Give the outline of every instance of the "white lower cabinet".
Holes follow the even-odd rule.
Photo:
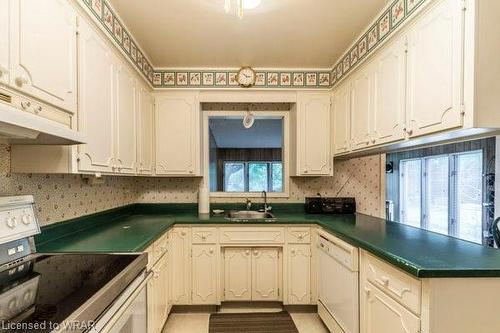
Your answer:
[[[311,301],[311,248],[309,244],[291,244],[288,248],[288,260],[287,271],[288,285],[287,283],[288,291],[287,297],[288,299],[288,304],[309,304]]]
[[[252,299],[252,267],[251,248],[224,248],[224,300],[229,301],[248,301]]]
[[[224,248],[224,301],[277,301],[281,299],[280,291],[281,285],[281,274],[280,249],[276,248]]]
[[[361,303],[361,324],[360,322],[361,333],[379,333],[383,332],[392,333],[420,333],[420,319],[404,307],[366,280],[362,287],[360,299]]]
[[[257,248],[252,250],[252,301],[276,301],[280,300],[280,287],[281,275],[279,253],[279,249],[275,248]]]
[[[191,304],[191,230],[187,227],[176,227],[170,231],[171,261],[172,270],[171,275],[171,296],[172,304],[177,305],[184,305]]]
[[[148,284],[148,319],[149,333],[160,333],[168,316],[169,306],[169,284],[168,253],[163,255],[152,269],[153,273],[153,277]]]
[[[217,259],[218,255],[217,246],[214,244],[204,245],[206,244],[194,244],[192,247],[192,304],[217,304],[217,277],[218,261]]]

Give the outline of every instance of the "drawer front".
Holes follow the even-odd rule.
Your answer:
[[[213,227],[193,227],[192,230],[192,243],[195,244],[215,244],[217,241],[217,228]]]
[[[365,279],[369,281],[416,314],[420,314],[421,306],[421,282],[407,274],[376,258],[365,252],[363,252],[362,259],[362,268]]]
[[[268,227],[237,227],[233,228],[227,227],[229,228],[220,228],[220,236],[219,234],[220,243],[233,244],[247,244],[251,243],[264,244],[280,244],[284,243],[284,228]]]
[[[307,227],[291,227],[287,228],[287,242],[290,243],[310,243],[311,241],[311,228]]]

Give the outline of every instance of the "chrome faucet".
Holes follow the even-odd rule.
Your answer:
[[[246,200],[246,209],[247,211],[251,210],[252,204],[251,200],[248,198]]]
[[[263,212],[267,213],[267,212],[271,210],[267,203],[267,193],[266,191],[262,191],[262,196],[264,197],[264,201]]]

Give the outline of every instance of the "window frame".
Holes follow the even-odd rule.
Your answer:
[[[283,143],[282,147],[283,179],[283,192],[268,192],[268,198],[290,198],[290,153],[291,141],[290,126],[291,118],[290,111],[251,111],[256,118],[267,118],[282,119],[283,123]],[[222,110],[214,111],[202,110],[202,121],[203,129],[202,133],[203,149],[203,175],[202,186],[210,189],[210,176],[209,167],[210,163],[209,154],[209,119],[212,117],[243,117],[247,114],[247,110],[230,110],[232,111]],[[208,193],[211,198],[257,198],[262,196],[261,192],[225,192],[217,191]]]
[[[402,159],[399,160],[399,192],[398,196],[399,204],[399,218],[400,222],[407,225],[406,220],[407,212],[403,210],[402,197],[405,193],[402,178],[405,176],[401,172],[403,164],[410,161],[420,161],[420,229],[429,230],[428,210],[427,203],[428,199],[427,182],[426,177],[428,177],[427,170],[427,160],[442,157],[448,157],[448,231],[447,235],[454,237],[459,238],[458,217],[458,183],[457,179],[458,161],[459,156],[474,154],[480,154],[481,158],[481,164],[482,174],[484,174],[485,165],[484,164],[484,151],[481,149],[474,150],[464,151],[445,154],[440,154]],[[481,184],[482,202],[484,201],[484,191],[483,184]],[[481,220],[481,233],[483,230],[484,221],[482,215]],[[482,236],[480,240],[482,244],[485,238]]]
[[[226,176],[225,178],[226,166],[228,164],[243,164],[244,170],[244,185],[243,187],[245,192],[250,193],[260,193],[263,191],[250,191],[249,188],[250,184],[250,180],[249,165],[252,164],[266,164],[267,170],[266,169],[267,175],[267,188],[266,192],[271,193],[282,193],[273,191],[273,175],[272,171],[273,167],[273,164],[281,164],[283,169],[283,161],[238,161],[228,160],[223,163],[224,167],[223,168],[223,178],[224,182],[223,186],[224,192],[231,193],[239,193],[235,191],[227,191],[226,186]],[[284,187],[284,177],[282,172],[282,187]]]

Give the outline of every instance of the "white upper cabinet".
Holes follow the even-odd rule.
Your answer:
[[[370,113],[371,115],[371,144],[379,144],[401,140],[405,138],[404,125],[405,118],[406,84],[406,48],[404,39],[400,39],[380,51],[380,53],[369,66],[373,81],[372,87],[373,91],[372,96],[373,99],[372,104],[373,108]]]
[[[114,87],[115,61],[112,52],[102,38],[86,23],[82,21],[79,28],[79,98],[78,129],[87,136],[87,144],[78,146],[78,170],[82,172],[113,172],[114,158],[115,107],[115,91]]]
[[[77,100],[76,88],[77,72],[76,59],[77,45],[76,41],[77,35],[77,20],[76,13],[68,0],[20,0],[10,1],[11,9],[10,23],[11,29],[10,48],[11,52],[10,84],[18,90],[73,113],[76,112]],[[3,0],[2,4],[8,1]]]
[[[297,97],[297,113],[296,117],[297,121],[296,138],[297,161],[296,176],[320,176],[332,174],[332,162],[330,146],[331,142],[330,120],[331,104],[330,95],[327,93],[320,93],[300,92]]]
[[[137,135],[138,139],[137,144],[137,174],[152,175],[154,166],[153,163],[154,125],[154,100],[148,90],[143,86],[139,86],[137,90]]]
[[[155,144],[156,150],[156,163],[155,170],[157,175],[188,176],[199,176],[201,172],[200,168],[201,162],[200,120],[201,120],[200,108],[197,93],[166,93],[157,95],[155,112],[156,140]]]
[[[136,81],[133,74],[126,64],[118,64],[116,75],[116,119],[115,123],[116,127],[116,146],[115,171],[122,173],[135,173],[136,169],[136,145],[137,141],[136,134]]]
[[[462,126],[462,121],[461,109],[462,101],[461,91],[463,86],[462,76],[463,60],[463,13],[461,1],[453,0],[446,0],[436,3],[427,14],[412,27],[408,35],[408,116],[407,131],[410,136],[417,136]]]
[[[0,83],[9,84],[10,58],[10,36],[9,15],[10,1],[6,0],[2,0],[0,3]]]
[[[372,82],[369,70],[362,70],[356,73],[351,82],[351,129],[352,149],[361,149],[366,147],[371,144],[370,136],[371,132],[370,125],[370,115],[372,107]]]
[[[337,88],[333,96],[333,100],[332,104],[333,108],[333,154],[340,154],[350,151],[350,84],[348,83],[343,84]]]

